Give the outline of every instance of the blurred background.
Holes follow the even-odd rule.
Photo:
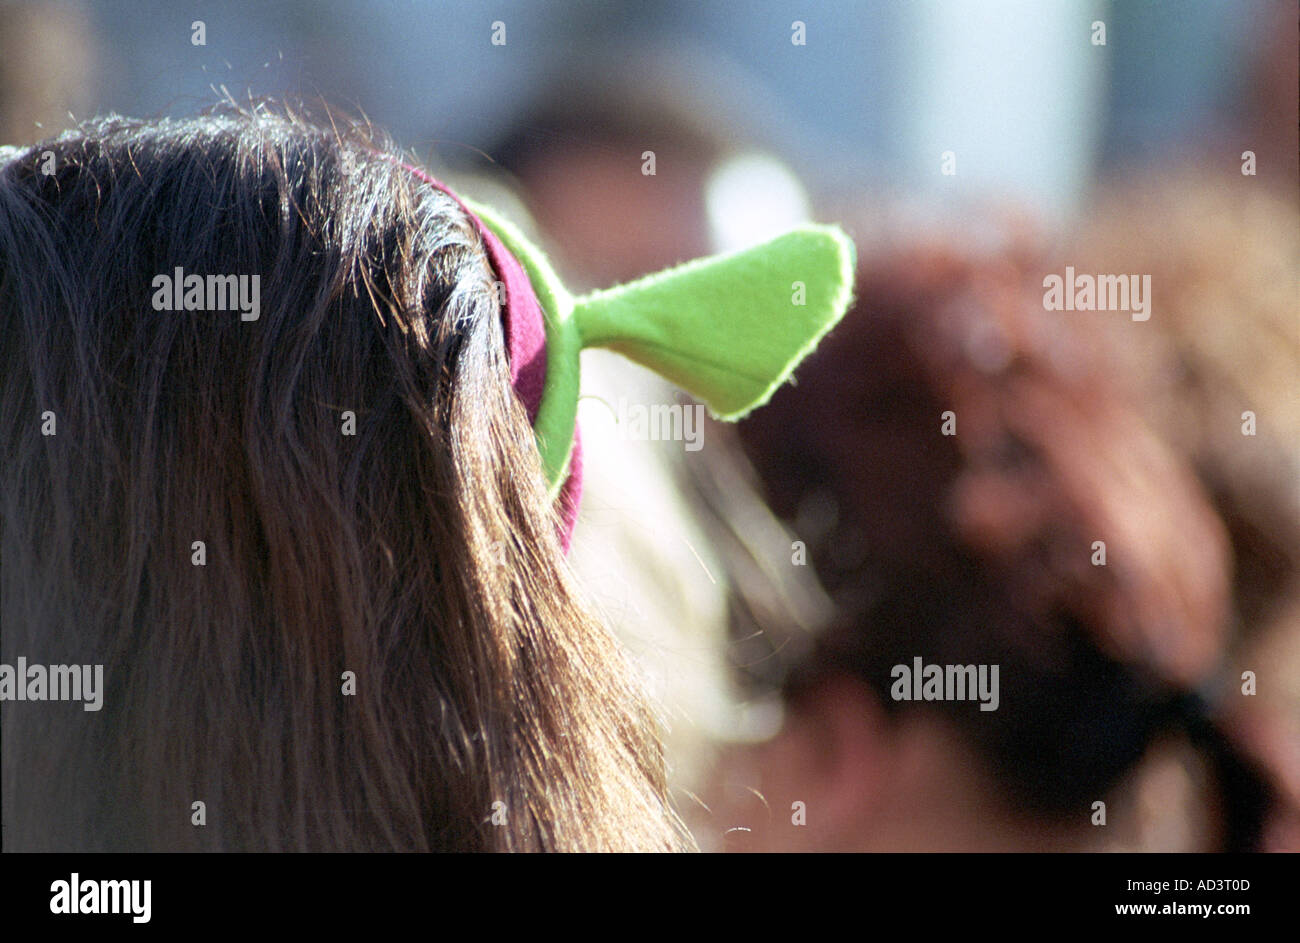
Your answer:
[[[805,219],[840,221],[858,241],[860,287],[890,301],[880,316],[915,311],[917,323],[957,323],[953,310],[1016,308],[1038,330],[1042,276],[1075,265],[1080,271],[1151,274],[1152,321],[1096,312],[1042,357],[1064,372],[1106,378],[1197,485],[1228,543],[1220,569],[1231,600],[1192,669],[1172,655],[1161,664],[1171,678],[1207,690],[1245,664],[1273,666],[1266,721],[1238,719],[1237,732],[1279,768],[1284,788],[1300,794],[1300,771],[1286,750],[1300,741],[1300,597],[1295,589],[1300,542],[1300,284],[1297,5],[1285,0],[977,0],[816,0],[634,0],[235,0],[228,2],[0,0],[0,144],[32,144],[99,112],[144,117],[191,114],[222,99],[317,99],[379,125],[431,167],[528,215],[574,289],[603,287],[706,253],[749,245]],[[864,583],[836,570],[848,542],[788,479],[789,505],[768,522],[735,494],[778,495],[774,478],[724,467],[732,452],[708,449],[680,498],[681,454],[668,443],[623,443],[609,450],[610,401],[632,389],[644,400],[674,401],[674,392],[598,353],[586,369],[583,428],[592,456],[585,526],[574,551],[670,708],[674,772],[705,848],[763,832],[733,797],[761,791],[743,770],[792,757],[748,756],[704,802],[716,744],[760,738],[781,725],[731,689],[737,641],[779,635],[778,621],[802,626],[854,617]],[[1170,817],[1207,779],[1196,763],[1167,760],[1130,789],[1147,820],[1123,832],[1122,847],[1186,849],[1214,844],[1212,823]],[[814,561],[817,578],[735,558],[735,545],[766,541],[787,556],[789,539],[829,533],[840,557]],[[997,373],[1012,356],[974,327],[981,378]],[[744,442],[760,468],[786,441]],[[1261,417],[1247,448],[1240,429],[1244,409]],[[919,827],[898,846],[929,847]],[[736,602],[757,619],[737,630]],[[845,585],[820,596],[828,574]],[[1087,371],[1071,358],[1087,345]]]
[[[989,196],[1018,201],[1056,222],[1078,208],[1097,177],[1114,168],[1182,163],[1204,152],[1231,164],[1248,147],[1258,155],[1259,174],[1295,186],[1295,4],[1270,0],[1152,0],[1145,2],[990,0],[969,3],[820,0],[805,11],[787,0],[700,3],[686,0],[503,0],[488,7],[471,0],[296,0],[177,4],[161,0],[99,0],[93,3],[5,0],[0,3],[0,137],[10,144],[31,143],[89,114],[115,111],[137,117],[192,112],[223,96],[320,96],[343,110],[362,114],[443,166],[477,168],[505,158],[513,172],[564,148],[634,145],[656,151],[660,175],[681,175],[751,152],[769,155],[798,182],[777,183],[774,164],[751,161],[711,179],[717,238],[736,238],[740,226],[722,206],[742,193],[754,218],[799,212],[801,190],[816,201],[852,188],[942,206],[952,200]],[[955,154],[955,174],[940,173],[942,154]]]

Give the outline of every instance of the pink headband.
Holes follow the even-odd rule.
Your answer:
[[[530,423],[536,420],[546,382],[546,327],[545,314],[524,268],[490,228],[483,223],[448,187],[418,167],[401,164],[420,179],[451,197],[474,224],[484,243],[490,264],[497,278],[504,286],[502,321],[513,389],[527,411]],[[557,498],[560,517],[559,537],[566,553],[570,546],[582,489],[582,459],[580,434],[576,428],[567,476]]]

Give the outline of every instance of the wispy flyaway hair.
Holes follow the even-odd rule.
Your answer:
[[[579,600],[563,561],[531,426],[512,392],[492,274],[479,237],[452,199],[414,177],[372,131],[259,108],[175,121],[100,120],[4,159],[0,169],[0,586],[4,663],[104,664],[103,710],[91,713],[74,704],[6,701],[3,711],[3,812],[6,850],[675,850],[691,844],[667,803],[656,722],[618,646]],[[157,310],[154,280],[176,272],[260,279],[258,319],[230,310]]]

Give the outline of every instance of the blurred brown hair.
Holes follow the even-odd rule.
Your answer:
[[[772,403],[739,430],[777,512],[792,521],[838,611],[833,626],[786,666],[785,691],[793,700],[828,675],[843,673],[866,681],[887,710],[940,710],[978,747],[1005,787],[1008,805],[1046,820],[1086,821],[1089,804],[1114,789],[1161,735],[1183,730],[1212,758],[1223,797],[1222,846],[1235,850],[1256,846],[1273,791],[1266,774],[1210,718],[1230,628],[1230,553],[1226,533],[1194,475],[1136,410],[1083,325],[1043,316],[1039,283],[1044,270],[1037,254],[1018,244],[983,256],[941,242],[863,252],[855,309]],[[1001,706],[988,713],[952,701],[905,705],[890,698],[891,668],[919,656],[932,664],[1000,664]],[[1106,566],[1092,565],[1097,539],[1106,544]],[[956,435],[940,434],[946,411],[955,415]]]
[[[1106,180],[1062,253],[1086,270],[1149,272],[1158,301],[1149,324],[1104,322],[1107,358],[1132,385],[1134,401],[1195,469],[1227,529],[1233,553],[1232,594],[1239,649],[1234,652],[1234,678],[1247,668],[1257,675],[1257,695],[1237,698],[1227,712],[1236,739],[1273,772],[1281,800],[1277,805],[1275,847],[1300,848],[1300,611],[1300,397],[1300,324],[1295,305],[1300,293],[1300,227],[1294,195],[1211,164]]]
[[[479,238],[456,203],[384,156],[392,147],[365,128],[328,126],[261,108],[177,121],[100,120],[10,158],[0,169],[0,412],[4,661],[105,664],[104,708],[96,714],[73,704],[7,703],[4,710],[3,803],[6,849],[415,850],[671,850],[691,844],[665,800],[663,763],[654,720],[616,644],[578,600],[558,543],[531,427],[512,393],[490,273]],[[151,279],[178,266],[191,273],[261,273],[261,320],[245,324],[236,313],[150,311]],[[190,826],[191,802],[207,803],[207,827]],[[206,541],[207,566],[190,565],[193,540]],[[356,411],[356,436],[341,435],[342,410]],[[54,151],[57,173],[39,173],[40,150]],[[58,435],[42,437],[40,415],[55,412]],[[356,695],[341,695],[342,672],[356,672]]]

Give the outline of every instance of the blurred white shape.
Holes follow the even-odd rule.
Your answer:
[[[1003,196],[1028,203],[1049,216],[1070,212],[1083,196],[1095,159],[1110,48],[1092,45],[1092,21],[1109,19],[1104,0],[1062,0],[1048,5],[1035,0],[986,0],[979,4],[920,0],[901,8],[910,25],[907,45],[900,55],[907,72],[897,143],[909,189],[952,196]],[[941,174],[941,156],[950,150],[955,155],[956,175]]]
[[[705,196],[713,252],[737,251],[760,243],[811,219],[807,193],[794,172],[784,163],[772,155],[763,153],[748,153],[725,159],[713,170],[706,185]]]

